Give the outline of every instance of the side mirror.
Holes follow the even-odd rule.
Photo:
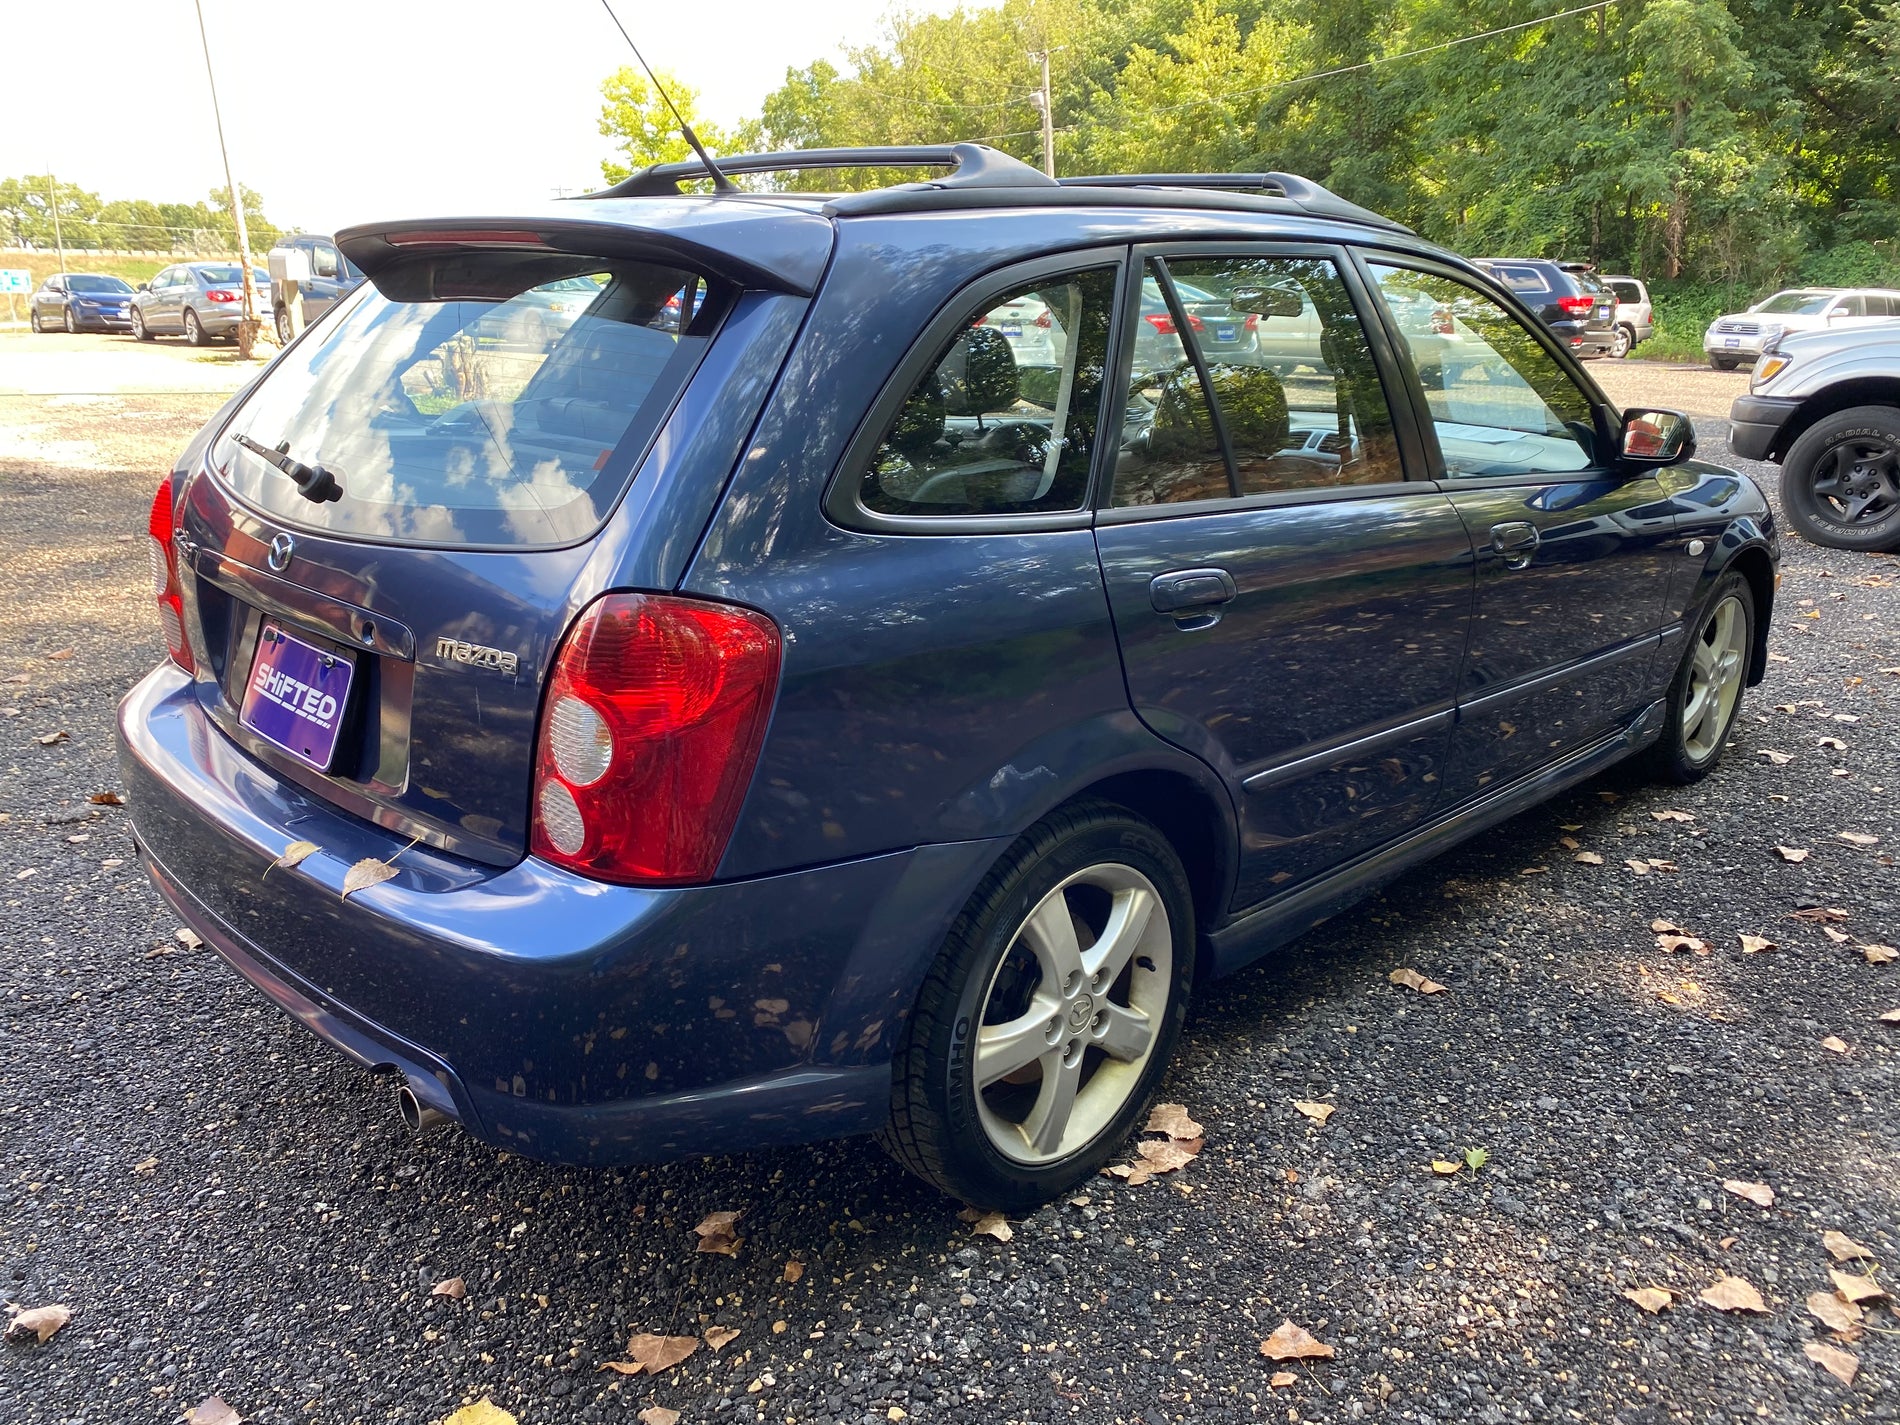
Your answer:
[[[137,287],[137,291],[144,292],[149,290],[149,282],[140,282]]]
[[[1624,412],[1617,444],[1619,457],[1623,464],[1642,468],[1659,468],[1679,463],[1693,457],[1696,443],[1692,422],[1685,413],[1664,409],[1632,408]]]
[[[1240,286],[1232,290],[1229,305],[1233,310],[1265,317],[1297,317],[1303,308],[1300,297],[1296,292],[1280,286]]]

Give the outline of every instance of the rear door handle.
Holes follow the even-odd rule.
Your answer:
[[[1506,566],[1512,569],[1522,569],[1529,565],[1540,542],[1540,532],[1533,523],[1526,521],[1508,521],[1491,527],[1491,548],[1501,556]]]
[[[1200,568],[1165,573],[1152,578],[1149,586],[1152,607],[1159,613],[1172,614],[1182,611],[1210,609],[1228,603],[1237,597],[1237,587],[1231,575],[1225,570],[1216,568]]]

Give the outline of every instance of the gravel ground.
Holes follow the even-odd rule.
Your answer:
[[[1251,971],[1205,988],[1165,1092],[1206,1125],[1206,1148],[1185,1171],[1131,1188],[1110,1178],[992,1239],[862,1141],[616,1173],[546,1168],[444,1134],[416,1142],[399,1129],[391,1091],[291,1025],[207,951],[189,951],[133,861],[123,812],[85,799],[115,785],[110,714],[122,690],[161,655],[139,540],[152,486],[211,399],[0,400],[0,554],[10,574],[0,649],[0,1016],[0,1290],[20,1305],[68,1304],[74,1319],[52,1341],[0,1349],[0,1421],[119,1425],[170,1421],[214,1392],[256,1422],[432,1422],[483,1396],[529,1423],[628,1420],[657,1403],[698,1421],[1581,1421],[1900,1420],[1900,1317],[1873,1310],[1851,1387],[1820,1372],[1801,1349],[1827,1337],[1802,1302],[1830,1285],[1820,1233],[1839,1228],[1900,1268],[1900,1028],[1876,1019],[1900,1003],[1900,965],[1868,965],[1854,943],[1899,943],[1900,676],[1900,561],[1789,547],[1769,682],[1749,695],[1726,767],[1694,789],[1670,792],[1612,773],[1440,860]],[[1696,411],[1706,457],[1727,460],[1721,417],[1741,378],[1632,363],[1599,371],[1620,398]],[[600,1373],[636,1332],[695,1334],[717,1324],[740,1334],[655,1379]],[[1274,1387],[1258,1343],[1288,1318],[1337,1349]],[[736,1256],[695,1253],[693,1226],[712,1210],[742,1211]],[[1761,1291],[1765,1314],[1723,1314],[1694,1298],[1729,1273]],[[1712,942],[1712,954],[1661,953],[1649,924],[1661,916]],[[1673,1309],[1647,1316],[1621,1295],[1643,1285],[1680,1292]],[[1449,987],[1427,998],[1386,980],[1408,965]],[[1479,1147],[1489,1163],[1440,1178],[1429,1165]],[[1772,1185],[1768,1209],[1722,1189],[1729,1178]],[[1337,1106],[1323,1127],[1293,1111],[1295,1098]],[[1846,912],[1831,925],[1789,918],[1817,905]],[[1739,934],[1769,936],[1780,948],[1744,955]],[[428,1294],[451,1276],[467,1283],[461,1301]],[[1628,858],[1671,863],[1639,878]],[[1605,863],[1579,864],[1565,835]]]

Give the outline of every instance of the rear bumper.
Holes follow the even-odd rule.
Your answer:
[[[1601,355],[1613,349],[1615,335],[1614,324],[1592,326],[1582,320],[1557,320],[1548,323],[1552,332],[1569,346],[1573,353],[1585,355]]]
[[[743,882],[662,890],[604,886],[530,858],[502,872],[406,844],[274,777],[216,730],[186,676],[167,664],[136,685],[120,707],[120,759],[139,848],[162,895],[208,944],[287,1013],[363,1066],[401,1074],[424,1102],[456,1118],[481,1141],[543,1160],[587,1164],[658,1160],[843,1136],[877,1129],[888,1114],[891,1054],[901,1021],[946,928],[1002,845],[976,841],[921,848]],[[397,878],[342,899],[343,874],[364,856],[395,860]],[[289,870],[271,865],[293,839],[323,847]]]
[[[1781,430],[1800,405],[1798,399],[1744,395],[1734,401],[1731,408],[1731,428],[1729,443],[1734,454],[1745,459],[1758,460],[1766,458]]]

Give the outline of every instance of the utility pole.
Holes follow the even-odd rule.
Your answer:
[[[66,275],[66,267],[58,208],[59,204],[56,177],[49,172],[49,194],[54,225],[60,270],[62,276]]]
[[[194,0],[201,37],[221,154],[239,251],[242,298],[242,313],[238,341],[240,357],[249,360],[258,330],[257,304],[245,218],[239,190],[232,177],[215,86],[215,80],[203,17],[201,0]]]
[[[1038,97],[1042,123],[1043,166],[1045,175],[1055,178],[1054,138],[1050,70],[1050,50],[1040,51],[1041,73],[1041,89]]]

